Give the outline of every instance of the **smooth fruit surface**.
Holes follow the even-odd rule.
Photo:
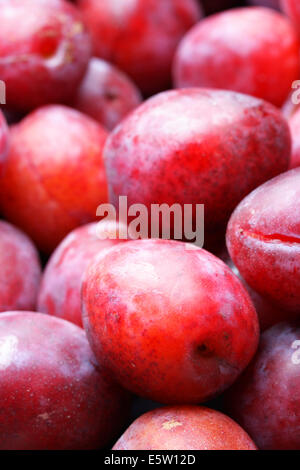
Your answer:
[[[294,111],[294,112],[290,118],[289,121],[290,128],[291,132],[292,142],[292,152],[291,157],[290,168],[295,168],[300,166],[300,110],[299,108]]]
[[[292,81],[299,79],[300,63],[299,52],[300,44],[297,32],[285,16],[269,8],[252,7],[248,8],[239,8],[217,14],[201,21],[187,34],[180,44],[175,57],[174,66],[174,80],[176,88],[197,87],[205,87],[234,90],[261,98],[272,103],[277,106],[282,106],[290,92]]]
[[[298,29],[299,31],[300,29],[300,5],[298,1],[299,0],[280,0],[281,2],[281,7],[284,12],[288,15]]]
[[[81,281],[85,270],[94,258],[105,250],[125,240],[115,239],[101,239],[101,234],[108,228],[107,224],[97,223],[92,223],[76,229],[70,233],[56,249],[49,260],[44,272],[38,298],[38,311],[59,317],[72,322],[82,327],[81,308]]]
[[[88,268],[83,279],[83,323],[93,350],[123,386],[141,396],[166,404],[198,403],[219,394],[233,382],[248,363],[256,350],[258,338],[258,324],[256,312],[242,284],[223,262],[204,250],[180,242],[161,240],[128,241],[111,249]]]
[[[36,307],[36,303],[41,275],[41,269],[38,252],[29,238],[23,233],[11,225],[3,221],[0,221],[0,312],[11,310],[34,310]]]
[[[12,0],[1,2],[0,17],[1,28],[0,33],[0,78],[6,83],[7,103],[10,107],[21,110],[28,110],[46,104],[56,102],[66,102],[75,92],[86,70],[90,56],[91,50],[90,39],[79,12],[75,7],[68,2],[61,0]]]
[[[13,127],[11,133],[10,151],[5,163],[0,181],[0,204],[2,212],[7,219],[24,230],[36,243],[39,249],[49,254],[69,232],[78,226],[95,220],[97,206],[107,200],[107,186],[102,157],[102,153],[107,134],[105,130],[93,120],[77,111],[63,106],[52,105],[41,108],[30,114],[19,124]]]
[[[281,114],[276,108],[262,100],[228,91],[197,89],[187,89],[166,92],[150,99],[135,110],[111,133],[105,145],[104,154],[111,202],[117,206],[119,196],[128,196],[128,205],[139,203],[145,204],[150,215],[152,204],[205,204],[205,227],[208,232],[215,232],[225,225],[234,208],[251,190],[267,180],[288,169],[290,154],[290,134],[288,126]]]
[[[234,212],[229,223],[227,233],[227,244],[230,255],[241,274],[248,284],[259,293],[275,303],[279,307],[298,313],[300,308],[300,212],[299,208],[300,194],[300,169],[295,169],[281,175],[259,187],[240,203]]]
[[[0,174],[1,176],[2,166],[7,154],[8,138],[8,130],[7,126],[6,121],[1,111],[0,112]]]
[[[170,87],[171,79],[171,66],[174,53],[181,38],[201,17],[200,7],[196,0],[129,0],[125,1],[115,0],[79,0],[79,5],[92,36],[95,55],[115,64],[129,75],[144,93],[149,94],[155,93]]]
[[[106,128],[112,130],[127,114],[141,103],[142,99],[140,92],[130,78],[111,64],[101,59],[93,58],[90,62],[88,70],[77,92],[74,102],[74,107],[93,118]]]
[[[126,401],[126,394],[104,378],[89,347],[85,334],[82,329],[66,321],[38,313],[28,312],[10,312],[0,315],[0,398],[1,402],[0,427],[0,448],[7,450],[85,449],[98,448],[108,444],[122,426],[124,411],[128,405]]]
[[[228,393],[227,400],[227,407],[231,414],[252,437],[261,450],[298,450],[300,445],[299,423],[300,415],[300,362],[299,358],[300,332],[299,327],[292,323],[280,323],[263,333],[257,355],[245,372]]]
[[[155,410],[147,413],[138,418],[126,431],[117,442],[112,450],[256,450],[256,446],[247,434],[233,421],[222,413],[207,408],[194,406],[180,406],[176,407],[167,407]]]

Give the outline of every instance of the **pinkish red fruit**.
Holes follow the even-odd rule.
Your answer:
[[[239,280],[222,261],[205,251],[180,242],[161,240],[138,240],[116,246],[100,257],[87,269],[83,282],[83,323],[93,350],[122,386],[139,395],[162,403],[175,404],[202,402],[220,393],[234,382],[253,356],[258,342],[258,326],[257,315],[248,295]]]
[[[229,223],[227,233],[227,244],[230,255],[241,274],[248,284],[257,292],[271,301],[276,303],[277,308],[285,309],[298,314],[300,309],[300,212],[299,208],[300,200],[300,169],[295,169],[281,175],[259,187],[241,202],[234,212]]]
[[[115,0],[79,0],[79,5],[92,36],[95,55],[115,64],[129,75],[144,93],[149,94],[155,93],[170,87],[171,79],[171,66],[174,53],[180,40],[189,28],[200,19],[201,13],[196,0],[129,0],[125,1]]]
[[[250,435],[261,450],[298,450],[300,446],[299,426],[300,414],[300,388],[299,359],[300,331],[299,327],[292,323],[280,323],[263,333],[257,355],[241,377],[228,392],[227,399],[227,408],[231,414]]]
[[[281,7],[284,12],[288,15],[293,22],[296,27],[297,27],[298,31],[300,31],[300,5],[298,0],[280,0],[281,2]]]
[[[166,92],[147,101],[129,115],[109,136],[104,151],[111,202],[117,206],[120,196],[128,196],[128,206],[137,203],[145,204],[150,214],[152,204],[205,204],[205,227],[208,234],[220,232],[239,201],[258,185],[288,169],[290,154],[290,134],[289,129],[279,110],[262,100],[228,91],[197,89],[186,89]]]
[[[6,122],[4,117],[1,111],[0,112],[0,176],[1,174],[2,168],[4,160],[5,159],[7,154],[8,138],[8,130]]]
[[[65,102],[73,96],[86,70],[90,56],[90,39],[79,12],[75,7],[68,2],[61,0],[12,0],[1,3],[0,16],[1,29],[0,34],[0,78],[6,83],[7,103],[10,107],[20,110],[28,110],[44,104],[56,102]]]
[[[34,310],[36,307],[36,303],[41,275],[41,268],[38,253],[32,242],[26,235],[11,225],[3,221],[0,221],[0,312],[11,310]]]
[[[1,450],[94,449],[105,446],[114,438],[123,425],[127,406],[127,395],[115,385],[107,381],[96,362],[82,329],[66,321],[46,315],[29,312],[10,312],[0,315],[0,397],[1,403],[0,426],[0,446]]]
[[[107,186],[102,157],[102,153],[107,134],[105,130],[93,120],[75,110],[63,106],[53,105],[38,109],[12,128],[9,154],[5,163],[0,181],[0,205],[2,212],[7,219],[24,230],[35,242],[40,250],[49,254],[69,232],[78,226],[95,220],[97,206],[107,200]]]
[[[290,168],[295,168],[300,166],[300,110],[299,108],[294,111],[294,112],[290,118],[289,121],[292,139],[292,153],[291,157]]]
[[[175,407],[167,407],[154,410],[143,415],[136,420],[131,425],[120,438],[112,449],[114,450],[256,450],[256,446],[247,434],[233,421],[223,414],[217,411],[202,407],[192,406],[177,406]]]
[[[132,81],[122,72],[104,60],[93,58],[90,62],[87,73],[78,90],[74,103],[74,107],[98,121],[102,125],[111,131],[126,115],[140,104],[142,100],[140,92]]]
[[[291,89],[292,82],[299,78],[300,64],[300,43],[297,33],[288,19],[281,14],[270,9],[250,7],[234,9],[204,19],[189,32],[182,41],[176,53],[174,65],[174,79],[176,88],[197,87],[207,87],[233,90],[255,96],[266,100],[278,106],[282,106],[286,99]]]
[[[94,223],[78,228],[70,233],[57,248],[52,255],[45,269],[43,276],[38,298],[38,311],[59,317],[72,322],[82,327],[81,308],[81,283],[83,274],[85,270],[94,258],[105,250],[125,240],[115,239],[101,239],[101,234],[110,229],[110,225],[104,222],[99,223]],[[115,230],[115,226],[111,226],[111,230]]]

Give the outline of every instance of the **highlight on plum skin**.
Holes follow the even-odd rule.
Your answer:
[[[26,111],[50,103],[66,103],[74,94],[82,79],[87,68],[91,53],[91,47],[90,38],[79,11],[76,7],[67,1],[57,0],[12,0],[5,2],[1,2],[0,19],[1,26],[0,37],[0,78],[6,83],[7,105],[17,110]]]
[[[257,450],[256,445],[241,427],[224,414],[214,410],[203,407],[195,406],[175,406],[173,407],[165,407],[151,411],[141,416],[133,422],[116,443],[112,450]]]
[[[146,96],[171,88],[171,70],[173,55],[180,40],[184,35],[202,16],[202,10],[197,0],[166,0],[162,1],[152,0],[79,0],[78,4],[92,37],[94,55],[111,62],[130,76]]]
[[[73,104],[75,108],[93,118],[110,131],[134,109],[142,102],[142,97],[140,92],[131,79],[111,64],[103,60],[96,58],[92,58],[89,64],[88,70],[76,94]]]
[[[19,227],[29,235],[42,252],[50,254],[66,235],[76,227],[96,220],[96,211],[99,204],[107,202],[107,185],[102,154],[107,132],[102,126],[87,116],[73,109],[60,105],[48,105],[29,114],[18,124],[12,127],[10,134],[10,146],[8,155],[4,163],[0,180],[0,203],[1,211],[7,220]]]
[[[0,312],[11,310],[35,310],[41,275],[41,267],[38,253],[32,242],[26,235],[16,228],[4,221],[0,220]]]
[[[92,449],[104,447],[117,436],[126,420],[126,413],[129,397],[102,372],[91,351],[84,332],[81,328],[61,319],[34,312],[19,312],[6,312],[0,315],[0,398],[2,406],[0,421],[0,429],[1,435],[0,448],[7,450],[45,450]]]
[[[259,333],[257,316],[248,294],[238,279],[222,261],[204,250],[196,248],[190,249],[182,241],[150,240],[130,241],[114,247],[89,266],[84,276],[82,287],[83,313],[83,323],[91,346],[95,354],[123,387],[143,397],[165,404],[197,404],[218,395],[233,383],[252,358],[256,350]]]
[[[300,445],[299,428],[300,411],[299,404],[299,387],[300,383],[299,366],[300,362],[299,347],[300,330],[299,323],[284,322],[276,325],[266,331],[262,334],[259,349],[253,361],[240,378],[226,394],[226,410],[251,436],[261,450],[298,450]]]
[[[198,89],[169,90],[148,100],[130,114],[108,137],[104,150],[104,155],[109,187],[110,201],[117,206],[119,196],[127,195],[129,206],[137,202],[145,204],[150,214],[150,207],[153,202],[161,204],[197,204],[201,203],[205,205],[205,218],[206,240],[210,242],[212,235],[225,233],[225,226],[234,208],[251,190],[271,178],[287,170],[289,165],[291,141],[288,125],[279,110],[270,104],[256,98],[229,91]]]
[[[291,169],[296,168],[300,166],[300,110],[298,106],[294,111],[292,115],[290,116],[289,123],[291,133],[292,143],[292,149],[290,167]]]
[[[37,307],[38,311],[62,318],[78,325],[82,327],[81,300],[81,285],[83,274],[90,263],[100,254],[119,243],[124,243],[126,240],[119,239],[118,232],[120,225],[113,222],[107,222],[106,221],[93,223],[77,228],[68,235],[55,250],[46,265],[39,291]],[[109,236],[109,231],[113,231],[117,233],[116,238],[110,239],[111,238],[102,239],[101,233],[107,233]]]
[[[227,246],[232,259],[246,282],[257,292],[271,301],[276,303],[277,307],[296,313],[300,310],[300,227],[299,211],[300,191],[300,169],[298,168],[278,176],[258,188],[245,198],[235,210],[229,222],[227,233]]]
[[[299,78],[300,60],[299,52],[300,42],[297,32],[289,20],[282,14],[268,8],[256,7],[249,7],[230,10],[204,19],[188,32],[180,44],[175,55],[173,70],[174,84],[176,88],[197,87],[206,87],[232,90],[259,97],[280,107],[286,100],[291,90],[292,83]]]

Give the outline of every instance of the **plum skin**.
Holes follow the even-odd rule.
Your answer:
[[[78,4],[92,37],[94,55],[113,63],[130,76],[144,94],[150,95],[171,87],[171,70],[173,55],[180,40],[189,28],[195,24],[201,17],[201,9],[196,0],[166,0],[162,2],[158,0],[128,0],[124,3],[117,0],[79,0]]]
[[[300,307],[300,243],[300,222],[299,215],[300,185],[300,169],[297,168],[276,177],[258,188],[245,198],[235,210],[229,222],[226,236],[228,250],[234,263],[250,287],[282,309],[298,314]]]
[[[40,313],[45,313],[59,317],[74,323],[82,327],[81,308],[81,281],[85,270],[94,258],[105,250],[119,243],[125,242],[125,240],[115,239],[99,239],[99,230],[103,230],[102,223],[93,223],[77,228],[68,235],[55,250],[49,260],[44,271],[38,296],[37,309]],[[104,229],[109,225],[104,223]]]
[[[41,267],[38,253],[35,247],[31,241],[26,235],[16,228],[4,221],[0,221],[0,312],[11,310],[35,310],[41,275]]]
[[[8,143],[8,127],[5,119],[3,114],[0,109],[0,177],[1,175],[3,163],[4,162],[7,155]]]
[[[97,58],[93,58],[90,62],[87,72],[76,94],[73,104],[75,108],[93,118],[110,131],[128,114],[142,102],[142,98],[140,92],[133,82],[121,71],[107,62]]]
[[[299,2],[296,0],[280,0],[282,9],[290,18],[298,29],[300,30],[300,9]]]
[[[259,349],[254,359],[240,378],[226,394],[226,406],[229,413],[252,437],[261,450],[298,450],[300,445],[299,426],[300,411],[299,406],[299,387],[300,383],[299,364],[299,354],[294,342],[300,340],[300,330],[297,323],[289,322],[282,322],[265,331],[262,335]]]
[[[146,413],[135,420],[115,444],[112,450],[256,450],[256,446],[249,436],[232,420],[223,414],[217,411],[203,407],[185,405],[185,406],[164,407]]]
[[[79,112],[61,105],[50,105],[38,109],[25,117],[19,124],[13,126],[10,136],[10,150],[4,165],[0,182],[0,206],[5,218],[25,231],[34,241],[40,250],[49,254],[69,232],[78,226],[96,220],[96,210],[99,204],[107,201],[107,185],[102,155],[103,147],[108,133],[95,121]]]
[[[200,403],[220,393],[233,382],[250,361],[256,349],[259,335],[257,315],[248,295],[239,280],[223,262],[204,250],[194,248],[189,250],[183,242],[149,239],[129,242],[112,248],[89,267],[84,276],[82,286],[83,312],[83,324],[93,351],[122,386],[139,395],[165,404]]]
[[[257,7],[239,8],[221,13],[210,17],[203,20],[189,31],[181,42],[175,55],[173,67],[173,80],[176,88],[195,87],[207,87],[234,90],[261,98],[277,106],[282,106],[291,90],[291,85],[293,81],[298,79],[300,67],[299,49],[300,43],[297,33],[288,19],[278,12],[269,8]]]
[[[299,139],[300,132],[300,109],[296,108],[291,116],[289,120],[289,124],[291,132],[292,142],[292,150],[290,166],[291,169],[296,168],[300,166],[300,137]]]
[[[61,319],[34,312],[8,312],[0,315],[0,398],[2,403],[0,418],[0,448],[6,450],[29,450],[92,449],[104,446],[117,435],[122,426],[128,397],[126,393],[121,390],[102,373],[89,347],[84,331],[80,328]]]
[[[47,104],[61,102],[65,103],[74,95],[87,68],[91,53],[90,37],[83,23],[82,18],[78,9],[66,1],[58,0],[43,0],[42,5],[40,0],[12,0],[1,5],[0,20],[2,25],[0,35],[0,77],[6,83],[7,97],[7,104],[14,109],[25,111]]]
[[[117,206],[119,196],[128,196],[128,206],[137,202],[145,204],[150,212],[152,203],[182,204],[197,204],[201,203],[205,205],[205,228],[209,234],[216,232],[225,226],[232,212],[240,200],[258,185],[288,169],[291,143],[289,127],[276,108],[262,100],[228,91],[192,89],[165,92],[150,99],[135,110],[110,134],[105,145],[104,156],[108,180],[110,202]]]

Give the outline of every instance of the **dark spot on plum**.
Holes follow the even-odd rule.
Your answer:
[[[201,355],[203,357],[212,357],[214,353],[205,343],[201,343],[203,344],[198,345],[196,349],[196,353],[199,355]]]
[[[105,95],[106,100],[109,101],[116,101],[118,98],[117,94],[112,92],[106,92]]]

